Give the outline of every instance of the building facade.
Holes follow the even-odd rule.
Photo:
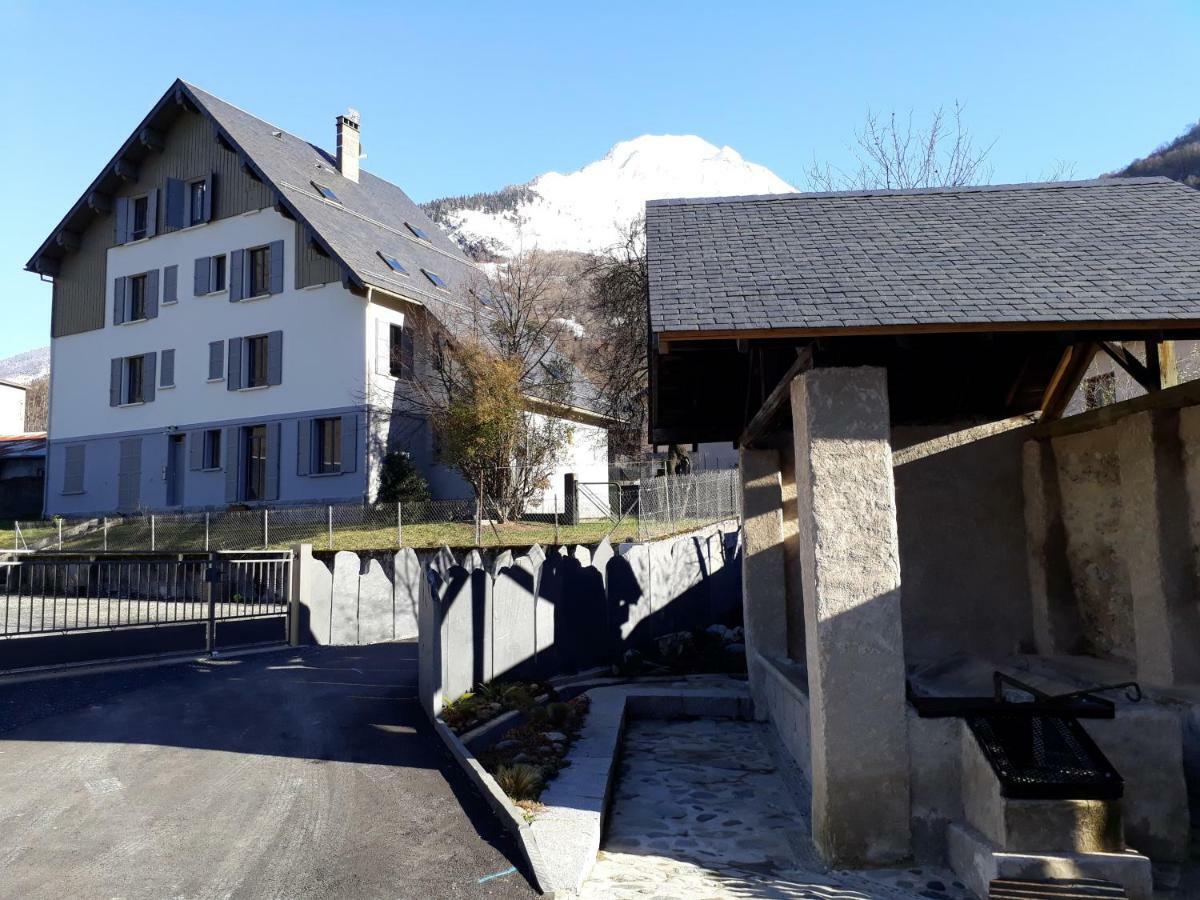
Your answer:
[[[27,391],[26,386],[12,382],[0,380],[0,436],[22,434],[25,430],[26,395]]]
[[[360,170],[358,113],[338,117],[335,156],[182,82],[175,82],[30,262],[29,269],[54,279],[46,514],[84,515],[152,509],[193,509],[242,504],[297,504],[372,500],[383,456],[405,451],[426,475],[435,497],[471,497],[470,485],[437,461],[431,429],[412,403],[414,381],[425,361],[418,331],[449,330],[471,308],[476,268],[398,187]],[[604,441],[598,418],[584,414],[573,434]]]

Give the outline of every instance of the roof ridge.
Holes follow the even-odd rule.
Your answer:
[[[844,199],[951,194],[1077,189],[1095,187],[1132,186],[1158,184],[1179,184],[1172,179],[1162,176],[1127,177],[1102,176],[1094,179],[1064,181],[1034,182],[900,189],[878,189],[843,191],[805,192],[689,198],[666,198],[647,201],[647,207],[654,207],[811,199]]]

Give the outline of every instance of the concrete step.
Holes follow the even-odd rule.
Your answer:
[[[1049,880],[1032,881],[1026,880],[997,879],[992,881],[989,890],[988,900],[1103,900],[1127,900],[1129,895],[1122,886],[1111,882],[1091,879]]]
[[[1053,853],[1015,852],[1001,848],[971,826],[956,822],[949,825],[947,831],[949,864],[962,881],[980,898],[989,897],[993,881],[1021,882],[1088,881],[1107,882],[1121,886],[1129,900],[1152,900],[1152,872],[1149,858],[1131,851],[1112,853],[1087,853],[1069,852]]]

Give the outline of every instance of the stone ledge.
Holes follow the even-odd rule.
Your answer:
[[[606,815],[626,718],[723,718],[753,721],[753,707],[745,681],[725,676],[698,676],[669,682],[631,683],[598,687],[587,691],[591,704],[582,731],[566,756],[568,764],[550,784],[541,798],[546,808],[527,822],[522,811],[512,803],[459,737],[438,718],[433,719],[435,730],[505,826],[517,840],[539,890],[551,896],[570,896],[578,891],[595,863]]]

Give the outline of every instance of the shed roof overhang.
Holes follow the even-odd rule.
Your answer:
[[[1200,338],[1200,318],[1114,322],[1045,322],[806,329],[766,329],[660,333],[654,336],[650,362],[650,440],[655,443],[725,441],[746,445],[770,443],[773,434],[791,427],[786,385],[798,373],[810,367],[879,365],[887,370],[893,425],[923,425],[991,421],[1027,414],[1049,417],[1059,416],[1095,354],[1107,348],[1119,353],[1122,341],[1147,342],[1152,351],[1170,341]],[[1161,387],[1169,383],[1155,353],[1143,378],[1157,377]]]

